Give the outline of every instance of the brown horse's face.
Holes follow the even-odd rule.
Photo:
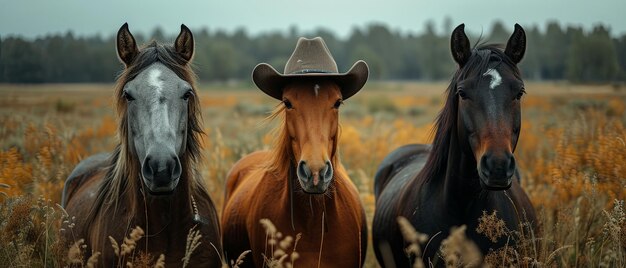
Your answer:
[[[339,87],[335,83],[328,81],[306,81],[289,84],[283,91],[283,101],[286,111],[286,122],[287,130],[291,139],[291,144],[297,166],[297,177],[302,188],[306,193],[319,194],[325,193],[333,179],[333,168],[331,160],[335,152],[338,129],[338,109],[342,102],[342,98]]]
[[[486,70],[456,82],[458,103],[457,131],[464,148],[469,148],[475,157],[480,184],[485,190],[504,190],[510,188],[516,169],[516,162],[513,153],[519,137],[521,121],[521,113],[520,100],[525,92],[523,82],[517,73],[515,65],[521,60],[525,49],[525,35],[520,26],[516,24],[516,29],[509,41],[503,55],[472,55],[467,38],[461,26],[456,28],[452,37],[452,51],[453,56],[461,68],[471,60],[478,60],[469,57],[489,58],[489,63]]]

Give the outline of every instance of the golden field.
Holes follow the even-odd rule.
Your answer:
[[[626,217],[622,202],[626,197],[626,90],[616,86],[577,86],[566,84],[526,83],[527,95],[522,99],[523,110],[521,138],[515,153],[523,179],[522,183],[537,210],[542,226],[542,233],[532,238],[533,250],[490,254],[486,256],[492,266],[500,266],[617,267],[626,265]],[[65,178],[80,160],[94,153],[113,150],[117,125],[112,102],[113,84],[54,85],[0,85],[0,266],[7,264],[11,267],[62,267],[68,264],[68,248],[57,241],[63,215],[58,207]],[[430,143],[432,123],[442,103],[445,83],[369,83],[360,93],[346,102],[340,112],[341,132],[339,151],[342,161],[359,190],[370,221],[374,211],[373,178],[377,166],[387,153],[405,143]],[[255,150],[267,148],[272,143],[269,133],[274,123],[264,124],[263,120],[278,102],[247,85],[200,85],[200,95],[206,136],[203,141],[205,161],[201,169],[212,197],[220,210],[223,200],[224,180],[229,169],[240,157]],[[377,267],[370,243],[366,266]]]

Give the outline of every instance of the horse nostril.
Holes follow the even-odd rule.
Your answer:
[[[480,168],[480,170],[485,177],[489,177],[490,173],[490,169],[489,162],[487,156],[483,156],[481,159]]]
[[[147,158],[144,162],[142,166],[142,174],[145,179],[152,180],[153,178],[153,173],[152,169],[150,165],[149,158]]]
[[[321,172],[324,181],[329,181],[333,176],[333,170],[332,165],[330,161],[326,161],[326,163],[324,167]]]
[[[516,161],[514,156],[512,154],[509,159],[509,163],[507,169],[507,177],[512,177],[516,169]]]
[[[308,180],[311,176],[311,172],[307,165],[305,161],[300,161],[298,165],[297,173],[299,178]]]
[[[180,177],[182,173],[182,168],[179,160],[177,156],[175,154],[172,158],[173,167],[172,170],[172,179],[176,179]]]

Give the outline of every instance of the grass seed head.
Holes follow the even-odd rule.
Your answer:
[[[87,262],[87,267],[90,268],[95,268],[97,266],[98,258],[100,257],[101,253],[99,252],[94,252],[96,253],[92,253],[92,254],[89,258]]]
[[[465,233],[467,227],[464,225],[452,228],[449,236],[442,241],[440,251],[445,262],[448,267],[478,267],[482,262],[482,255],[475,243],[466,237]]]
[[[68,252],[68,260],[69,264],[82,264],[83,262],[83,251],[84,239],[79,239],[81,240],[76,241],[70,248]]]
[[[497,217],[495,209],[492,214],[488,214],[484,210],[482,215],[479,219],[479,223],[477,229],[476,227],[476,232],[484,235],[488,238],[495,244],[498,240],[498,239],[506,234],[506,226],[505,222],[501,219]]]

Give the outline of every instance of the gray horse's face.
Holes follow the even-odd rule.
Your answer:
[[[124,88],[124,96],[128,102],[127,110],[128,118],[128,141],[130,149],[135,151],[141,164],[141,174],[144,182],[151,194],[164,194],[171,193],[177,185],[182,172],[179,156],[184,152],[186,142],[188,118],[188,99],[194,95],[191,85],[161,63],[154,63],[141,72],[136,78],[128,82]]]

